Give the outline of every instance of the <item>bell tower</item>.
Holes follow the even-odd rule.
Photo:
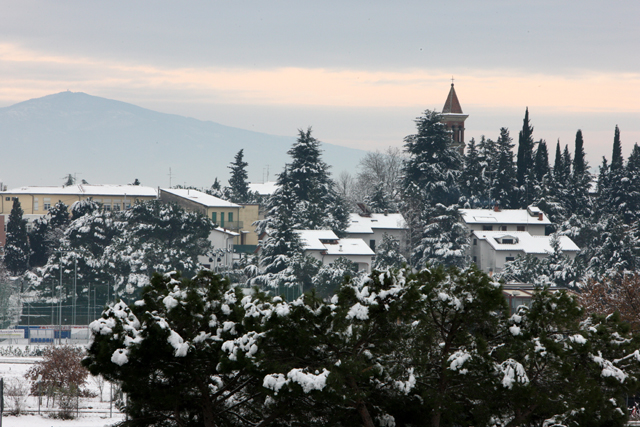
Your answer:
[[[451,88],[441,113],[442,118],[441,122],[445,125],[447,129],[451,134],[451,140],[452,146],[456,148],[463,154],[465,145],[464,134],[464,123],[468,115],[463,114],[461,107],[454,88],[453,77],[452,79]]]

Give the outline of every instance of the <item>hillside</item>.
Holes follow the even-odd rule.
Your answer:
[[[250,180],[260,180],[268,164],[271,180],[280,172],[288,158],[286,152],[294,141],[297,130],[293,128],[289,137],[265,134],[222,125],[217,123],[157,112],[126,103],[80,93],[62,92],[0,108],[0,181],[10,188],[25,185],[60,185],[65,174],[76,173],[79,180],[84,179],[93,184],[106,183],[126,183],[138,178],[146,186],[168,186],[170,167],[173,185],[180,184],[209,187],[216,177],[225,185],[229,175],[227,167],[238,150],[244,149]],[[331,165],[334,174],[354,167],[366,152],[324,143],[324,160]]]

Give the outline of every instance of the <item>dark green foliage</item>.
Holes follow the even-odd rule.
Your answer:
[[[402,267],[407,261],[405,257],[401,254],[400,242],[392,236],[384,232],[382,240],[376,247],[376,254],[373,266],[376,270],[383,270],[391,268],[393,269]]]
[[[614,170],[622,169],[623,165],[623,160],[621,144],[620,136],[620,132],[618,127],[616,124],[614,135],[613,149],[612,153],[611,168],[612,172]]]
[[[534,175],[537,182],[542,182],[545,177],[550,171],[548,152],[545,140],[540,140],[535,154],[534,167]]]
[[[462,268],[468,264],[469,230],[462,222],[457,205],[446,206],[438,204],[432,209],[426,210],[427,221],[424,227],[422,240],[414,249],[412,255],[413,265],[420,269],[429,264],[441,264],[447,267],[452,266]]]
[[[209,271],[201,271],[193,280],[187,280],[176,275],[154,276],[149,286],[143,289],[141,301],[128,306],[121,302],[112,306],[103,313],[102,317],[91,324],[94,340],[83,363],[95,375],[103,375],[107,380],[119,382],[129,398],[124,409],[129,418],[128,426],[168,426],[176,425],[199,426],[236,426],[250,421],[255,423],[269,417],[269,409],[262,404],[260,391],[254,392],[262,383],[257,368],[263,353],[258,351],[260,336],[260,311],[271,308],[257,300],[245,301],[241,289],[232,289],[227,282]],[[255,310],[256,316],[246,313],[247,309]]]
[[[6,227],[6,244],[4,250],[4,261],[5,265],[9,271],[16,275],[21,274],[26,271],[29,265],[29,261],[30,251],[28,237],[26,226],[27,221],[23,217],[23,211],[18,198],[14,198],[12,207]]]
[[[530,125],[528,107],[524,116],[522,129],[519,133],[518,149],[517,154],[517,183],[519,187],[528,187],[533,175],[532,171],[534,164],[534,155],[533,127]],[[528,197],[533,197],[523,194],[523,198],[521,204],[522,207],[526,207],[529,201]]]
[[[517,191],[516,171],[513,162],[513,154],[511,150],[514,146],[511,139],[507,128],[501,128],[499,137],[497,143],[498,159],[496,172],[491,191],[491,196],[497,205],[503,208],[513,209],[517,207],[518,192]]]
[[[587,170],[587,163],[585,159],[584,144],[582,132],[579,128],[576,134],[574,152],[573,166],[573,170],[574,176],[578,176],[584,174]]]
[[[246,169],[248,163],[243,160],[243,150],[241,149],[236,155],[233,162],[227,167],[231,170],[231,176],[229,180],[230,200],[235,203],[249,203],[250,201],[249,188],[247,180],[248,176]]]

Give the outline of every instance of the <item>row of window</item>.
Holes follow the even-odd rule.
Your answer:
[[[505,256],[505,261],[508,262],[515,261],[515,257],[511,256],[507,256],[506,258]],[[477,256],[473,256],[473,262],[477,264]]]
[[[98,203],[101,203],[105,210],[110,210],[119,211],[123,208],[128,210],[131,206],[131,201],[127,199],[124,203],[119,199],[100,199],[94,199],[92,200]],[[46,212],[50,210],[52,206],[51,202],[51,198],[46,198],[46,196],[43,200],[43,211]],[[39,201],[37,197],[33,200],[33,212],[39,211]],[[17,200],[17,197],[6,197],[4,200],[9,201]]]
[[[220,222],[218,222],[218,213],[216,212],[212,212],[211,217],[212,221],[216,224],[218,224],[222,227],[224,227],[225,223],[225,212],[221,212],[220,215]],[[228,223],[232,223],[233,221],[233,212],[228,212],[227,215],[227,219]]]
[[[493,231],[493,226],[491,225],[483,225],[482,231]],[[524,225],[518,225],[517,227],[517,231],[522,231],[522,232],[526,231]],[[503,226],[499,226],[499,230],[497,231],[507,231],[507,226],[505,225],[501,225]]]

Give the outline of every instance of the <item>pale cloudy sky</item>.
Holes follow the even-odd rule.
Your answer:
[[[401,145],[404,136],[414,131],[413,119],[425,109],[442,109],[453,76],[463,111],[468,114],[466,137],[497,137],[500,126],[508,127],[515,140],[528,105],[536,139],[544,138],[553,150],[557,139],[572,147],[576,129],[583,129],[587,154],[592,166],[599,164],[602,155],[610,156],[614,126],[620,125],[625,157],[640,138],[640,6],[638,0],[618,1],[427,1],[186,1],[0,1],[0,107],[68,89],[127,102],[151,109],[278,135],[295,135],[297,128],[313,125],[315,135],[325,142],[372,150]]]

